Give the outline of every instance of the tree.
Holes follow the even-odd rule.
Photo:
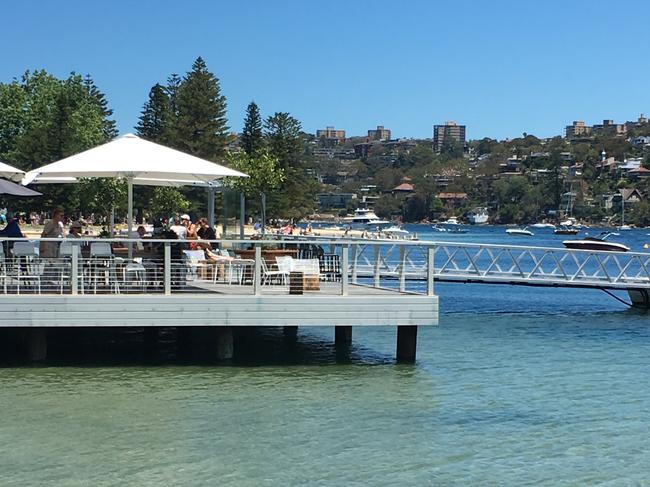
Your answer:
[[[148,101],[145,104],[141,113],[136,129],[138,135],[143,138],[155,142],[164,142],[169,131],[172,114],[170,107],[170,101],[165,89],[160,84],[156,84],[151,88]]]
[[[177,138],[176,142],[178,148],[196,156],[212,160],[216,160],[224,155],[229,138],[226,114],[226,98],[221,93],[219,80],[210,72],[202,58],[198,57],[178,88],[176,98],[178,114],[175,130]]]
[[[177,212],[183,212],[189,209],[190,203],[184,196],[182,192],[175,188],[171,187],[155,187],[153,191],[153,197],[151,201],[151,210],[153,215],[168,217],[175,214]]]
[[[288,113],[282,112],[276,112],[273,116],[269,116],[265,123],[265,137],[270,154],[278,160],[279,167],[283,172],[285,179],[282,185],[269,196],[269,213],[277,217],[300,218],[314,210],[314,197],[317,187],[316,182],[307,176],[307,168],[303,160],[304,150],[304,140],[302,135],[300,122]]]
[[[58,79],[44,70],[27,72],[19,79],[7,84],[0,84],[0,159],[26,170],[72,155],[105,142],[116,135],[115,122],[109,118],[112,113],[104,96],[89,76],[83,77],[73,73],[67,79]],[[57,185],[49,186],[44,197],[26,202],[30,210],[61,206],[67,211],[79,210],[78,186]]]
[[[262,221],[264,224],[266,220],[265,198],[265,194],[278,188],[284,180],[284,171],[279,167],[279,163],[277,158],[271,155],[267,149],[261,149],[252,155],[242,152],[228,154],[228,160],[229,166],[236,170],[248,175],[249,177],[228,178],[227,185],[243,193],[248,197],[260,197],[260,206]]]
[[[258,106],[253,100],[248,106],[246,112],[246,116],[241,136],[241,143],[243,151],[249,156],[253,156],[261,150],[264,145],[264,137],[262,127],[262,121]]]

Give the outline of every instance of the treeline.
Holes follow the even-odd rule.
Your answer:
[[[173,74],[164,82],[152,86],[135,130],[139,136],[218,163],[235,167],[251,175],[245,183],[231,183],[234,192],[244,191],[251,200],[249,207],[252,214],[260,211],[259,193],[266,193],[267,216],[298,218],[313,211],[316,183],[307,175],[311,167],[300,122],[288,113],[278,112],[263,118],[257,105],[253,102],[249,105],[241,139],[244,151],[239,154],[229,153],[228,146],[237,140],[228,125],[226,97],[222,93],[219,79],[209,71],[203,59],[198,57],[184,77]],[[90,76],[83,77],[74,73],[65,79],[59,79],[43,70],[25,74],[9,83],[0,83],[0,159],[26,171],[85,150],[114,138],[118,133],[105,95],[99,90]],[[113,206],[121,213],[125,210],[126,201],[123,183],[107,180],[91,180],[80,185],[50,185],[40,187],[46,197],[27,200],[12,200],[13,209],[29,211],[47,211],[57,205],[69,213],[94,213],[107,214]],[[206,203],[205,191],[199,188],[185,189],[139,187],[133,196],[140,216],[153,217],[188,211],[204,214]]]

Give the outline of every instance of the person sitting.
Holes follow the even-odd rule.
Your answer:
[[[82,222],[77,220],[73,222],[70,226],[69,231],[67,235],[67,238],[74,238],[78,239],[83,237],[81,234],[83,226]]]
[[[52,219],[46,221],[44,228],[41,234],[41,238],[62,238],[64,233],[63,220],[64,216],[62,210],[56,208],[52,213]],[[51,241],[42,241],[40,244],[40,257],[45,258],[56,258],[58,255],[58,243]]]
[[[11,214],[7,213],[6,218],[7,224],[0,232],[0,236],[4,237],[13,238],[25,238],[21,230],[17,220],[12,217]]]
[[[200,239],[205,240],[216,240],[216,233],[214,229],[210,226],[208,220],[205,218],[201,218],[198,222],[199,227],[197,231],[197,235]]]

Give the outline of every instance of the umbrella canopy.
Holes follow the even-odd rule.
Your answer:
[[[38,183],[39,177],[48,178],[77,178],[81,177],[122,178],[127,179],[128,210],[127,215],[128,229],[132,228],[133,212],[132,190],[135,179],[154,180],[169,181],[203,182],[207,183],[225,177],[248,177],[242,173],[203,159],[142,139],[132,134],[126,134],[107,143],[28,172],[22,181],[24,185],[33,182]]]
[[[0,177],[13,180],[18,181],[24,177],[25,172],[19,169],[4,163],[0,161]]]
[[[107,143],[28,172],[23,180],[23,185],[38,181],[38,177],[93,177],[133,179],[138,178],[152,179],[198,181],[207,182],[224,177],[246,177],[245,174],[197,157],[142,139],[132,134],[128,134]]]
[[[0,179],[0,194],[4,194],[8,195],[28,197],[36,196],[40,196],[43,194],[25,187],[7,180]]]

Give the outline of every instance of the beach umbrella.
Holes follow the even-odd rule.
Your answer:
[[[26,173],[19,169],[9,165],[0,161],[0,177],[16,181],[20,181]]]
[[[147,180],[152,184],[158,179],[162,186],[164,181],[185,181],[189,183],[211,183],[224,177],[247,177],[247,175],[204,159],[142,139],[132,134],[127,134],[104,144],[33,170],[27,173],[21,182],[25,185],[33,182],[38,183],[40,178],[121,178],[127,180],[127,195],[128,199],[127,222],[129,230],[133,227],[133,186],[136,180]]]
[[[42,193],[33,190],[21,185],[0,178],[0,194],[18,196],[26,197],[41,196]]]

